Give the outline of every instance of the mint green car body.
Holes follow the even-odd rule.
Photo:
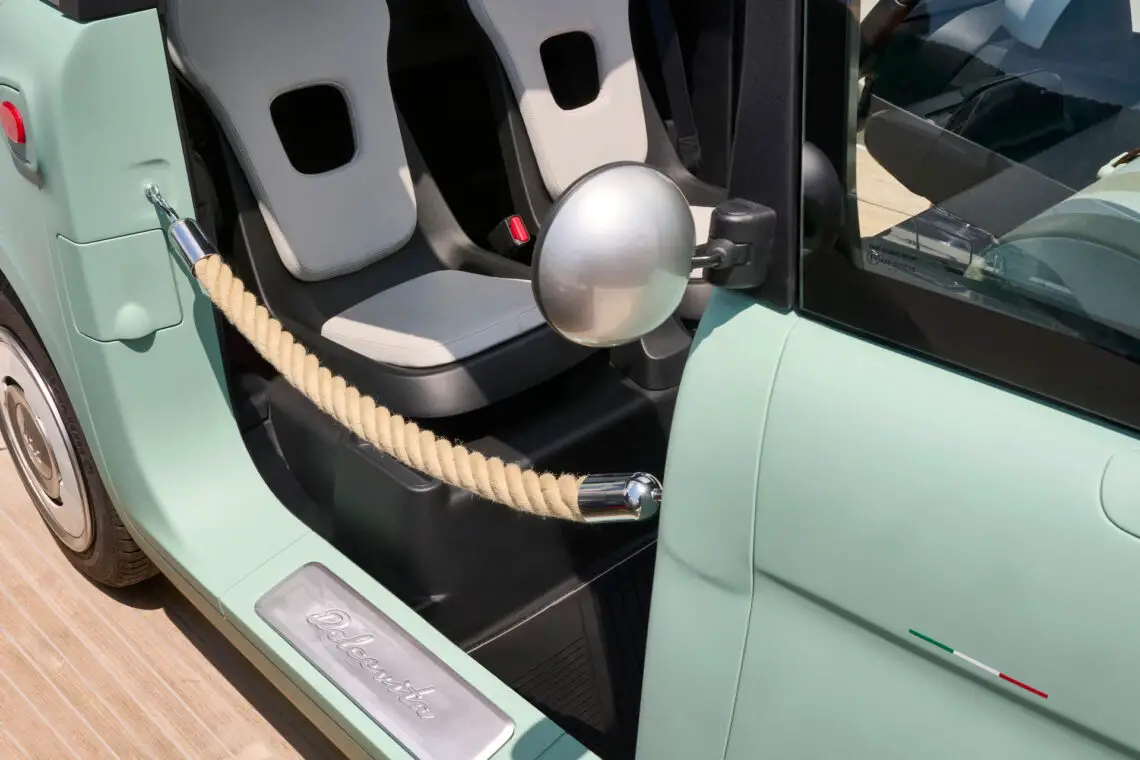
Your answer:
[[[1129,434],[723,290],[714,295],[686,369],[671,433],[638,746],[638,758],[1106,758],[1139,752],[1140,654],[1129,633],[1140,628],[1133,581],[1140,573],[1140,545],[1105,513],[1127,526],[1140,522],[1140,448]],[[193,207],[157,17],[148,11],[79,25],[40,0],[0,0],[0,92],[26,113],[38,177],[0,163],[0,268],[49,349],[120,513],[143,550],[221,631],[351,757],[411,757],[256,615],[253,605],[267,590],[304,563],[322,562],[420,640],[514,719],[515,733],[496,758],[562,760],[589,756],[583,747],[284,509],[251,464],[230,409],[210,306],[170,251],[142,189],[157,182],[175,207]],[[922,632],[1049,694],[1047,700],[998,680],[909,634]]]

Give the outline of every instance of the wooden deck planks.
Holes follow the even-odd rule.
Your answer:
[[[876,162],[864,147],[858,146],[856,159],[857,183],[857,195],[859,202],[860,233],[863,238],[873,236],[929,208],[930,202],[910,192]]]
[[[164,579],[158,578],[133,589],[109,592],[90,584],[66,561],[29,501],[6,453],[0,454],[0,758],[83,758],[287,760],[332,760],[340,754]]]

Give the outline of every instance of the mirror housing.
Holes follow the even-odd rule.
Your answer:
[[[597,348],[615,347],[635,342],[664,324],[680,305],[694,269],[704,269],[710,282],[723,288],[753,287],[763,281],[771,253],[777,214],[765,206],[742,199],[731,199],[718,205],[711,217],[709,241],[697,252],[695,223],[688,200],[674,182],[662,172],[642,163],[622,162],[602,166],[573,183],[552,208],[534,246],[532,286],[537,304],[550,327],[571,342]]]
[[[611,347],[635,341],[667,320],[680,304],[691,273],[696,236],[694,220],[684,193],[666,175],[642,163],[622,163],[606,165],[584,176],[567,189],[550,212],[536,242],[533,260],[533,288],[540,310],[550,326],[569,341],[592,347]]]

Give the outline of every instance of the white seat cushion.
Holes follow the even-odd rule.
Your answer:
[[[348,309],[325,323],[321,330],[322,336],[368,358],[387,364],[412,368],[438,367],[472,356],[540,326],[544,321],[535,301],[529,281],[491,277],[455,270],[442,270],[424,275],[384,291]]]
[[[468,0],[469,6],[493,44],[511,82],[546,188],[555,199],[578,178],[598,167],[616,161],[645,161],[648,143],[639,76],[630,36],[628,0]],[[552,96],[540,52],[541,43],[560,34],[579,31],[589,34],[596,46],[600,90],[595,100],[578,108],[563,111]]]
[[[303,0],[167,0],[167,16],[171,57],[204,97],[225,130],[246,173],[283,264],[299,280],[318,281],[352,273],[404,247],[418,223],[416,199],[388,76],[387,49],[390,21],[386,0],[337,0],[336,4]],[[291,164],[271,115],[271,104],[278,95],[314,84],[331,84],[341,90],[348,104],[357,153],[343,166],[321,174],[302,174]]]
[[[711,220],[711,216],[714,210],[712,207],[696,206],[691,206],[690,209],[694,220],[696,237],[696,244],[700,245],[708,241],[709,229]]]
[[[691,206],[690,210],[694,220],[695,226],[695,241],[698,246],[708,242],[709,229],[713,207]],[[706,273],[706,269],[695,269],[690,274],[690,280],[701,280],[705,279]]]

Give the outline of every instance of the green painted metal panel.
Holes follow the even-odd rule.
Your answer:
[[[167,254],[162,231],[155,230],[125,237],[81,245],[59,236],[57,247],[64,289],[68,296],[75,328],[82,334],[99,341],[134,341],[150,336],[158,330],[179,325],[182,315],[173,269],[174,259]]]
[[[5,58],[18,63],[4,74],[18,79],[31,111],[26,116],[36,134],[47,205],[47,220],[54,232],[80,244],[155,229],[156,216],[148,204],[133,201],[148,181],[158,182],[176,207],[189,207],[189,189],[184,180],[185,169],[178,126],[173,116],[170,76],[156,12],[148,11],[80,25],[40,0],[8,0],[0,5],[0,25],[13,30],[5,39]]]
[[[159,228],[154,210],[142,200],[143,176],[149,172],[175,204],[189,208],[190,196],[156,13],[148,12],[80,25],[39,0],[6,0],[0,3],[0,85],[18,92],[28,132],[34,138],[37,175],[23,173],[12,160],[0,161],[0,273],[9,281],[44,342],[77,411],[103,471],[108,472],[97,445],[94,420],[88,408],[82,375],[87,371],[76,361],[74,317],[65,298],[64,276],[57,252],[57,235],[78,243],[99,241]],[[184,285],[175,294],[179,303],[165,303],[163,308],[185,310],[193,291]],[[151,256],[169,256],[161,247],[154,247]]]
[[[67,360],[66,319],[55,284],[52,265],[52,238],[45,234],[43,199],[40,190],[41,178],[27,172],[18,157],[12,154],[4,141],[0,146],[0,274],[19,295],[23,304],[65,380],[74,383],[74,370]],[[16,87],[17,75],[27,63],[15,55],[13,39],[19,36],[19,29],[13,26],[11,15],[12,3],[0,3],[0,100],[12,101],[26,117],[31,111],[23,92]],[[26,127],[30,143],[35,141],[36,126],[29,118]]]
[[[939,649],[902,649],[898,643],[769,578],[757,579],[754,609],[728,756],[732,760],[818,760],[823,757],[856,760],[958,760],[969,758],[1012,760],[1098,760],[1122,756],[1053,720],[1045,712],[1007,698],[988,687],[987,680],[962,676],[943,666]],[[893,590],[884,587],[879,593],[888,598]]]
[[[571,737],[567,735],[559,739],[544,752],[541,756],[541,760],[586,760],[595,756],[588,752]]]
[[[673,423],[665,477],[658,556],[654,585],[638,747],[638,758],[715,758],[723,756],[727,743],[752,602],[753,584],[753,521],[761,438],[768,412],[769,400],[784,343],[798,317],[775,313],[736,293],[716,292],[704,316],[683,379]]]
[[[639,757],[817,758],[1106,757],[1131,755],[1140,749],[1140,726],[1134,720],[1140,654],[1122,632],[1140,626],[1140,608],[1128,603],[1140,566],[1140,542],[1105,517],[1132,507],[1127,485],[1140,481],[1140,444],[1134,437],[1031,399],[815,323],[718,293],[685,379],[675,419],[661,520],[662,542],[654,593]],[[741,533],[754,538],[747,550],[750,580],[742,579]]]
[[[756,570],[890,643],[896,657],[927,669],[898,685],[920,721],[926,699],[941,699],[958,731],[978,738],[941,746],[928,739],[923,757],[960,757],[964,746],[1041,746],[1038,756],[1073,757],[1060,751],[1073,743],[1056,738],[1054,752],[1045,748],[1063,724],[1086,734],[1086,756],[1097,756],[1097,743],[1140,750],[1140,729],[1132,707],[1140,701],[1140,683],[1127,675],[1140,671],[1140,653],[1121,632],[1140,627],[1140,608],[1129,603],[1140,568],[1140,542],[1105,519],[1099,496],[1105,467],[1114,456],[1140,449],[1135,438],[1019,395],[876,346],[810,322],[803,322],[791,336],[782,361],[765,436],[757,502]],[[984,664],[1047,693],[1047,700],[909,635],[913,628]],[[835,716],[827,725],[832,747],[850,746],[859,734],[843,717],[838,696],[823,695]],[[990,704],[990,715],[1012,706],[1052,719],[1045,729],[1036,721],[980,722],[975,704]],[[935,697],[936,672],[949,672],[972,687]],[[884,716],[909,717],[892,696],[878,705]],[[899,730],[891,755],[904,757],[912,739]],[[775,683],[762,672],[749,678]]]
[[[1140,450],[1116,453],[1107,464],[1102,480],[1100,492],[1102,505],[1108,518],[1119,528],[1136,537],[1140,537]]]

